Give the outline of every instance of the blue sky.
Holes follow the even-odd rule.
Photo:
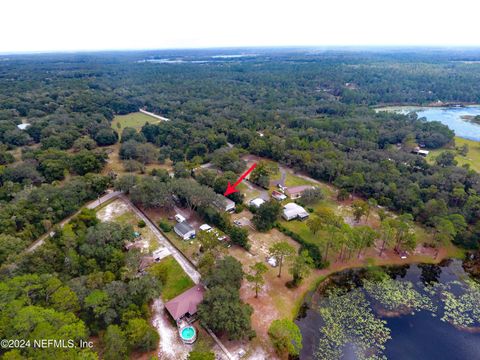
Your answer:
[[[256,0],[224,1],[214,0],[137,0],[133,1],[117,0],[0,0],[0,7],[0,52],[97,50],[110,49],[139,49],[254,46],[394,45],[473,46],[480,45],[478,18],[480,3],[474,0],[445,1],[407,0],[400,1],[384,0],[286,1]]]

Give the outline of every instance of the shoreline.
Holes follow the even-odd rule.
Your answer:
[[[464,102],[457,102],[453,103],[431,103],[427,104],[409,103],[382,104],[373,105],[369,107],[376,111],[381,111],[381,109],[394,108],[440,108],[453,108],[453,109],[457,108],[480,107],[480,103]]]
[[[458,252],[457,254],[448,251],[435,259],[432,258],[420,259],[416,256],[412,256],[411,259],[383,259],[373,258],[374,262],[371,264],[365,263],[361,265],[345,263],[342,267],[340,263],[337,269],[334,264],[333,268],[320,269],[313,271],[314,275],[310,275],[313,277],[304,294],[300,297],[298,302],[292,310],[293,312],[293,320],[297,319],[303,306],[309,297],[312,297],[319,287],[334,274],[347,270],[357,270],[366,268],[370,266],[379,267],[426,264],[440,264],[443,260],[455,259],[464,260],[465,254],[462,249],[461,249],[455,247],[450,250],[462,251],[461,256],[460,257]]]

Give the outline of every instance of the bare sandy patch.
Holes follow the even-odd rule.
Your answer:
[[[182,360],[186,358],[192,347],[183,343],[179,337],[177,328],[169,322],[164,310],[164,305],[161,299],[156,299],[153,303],[152,307],[153,313],[152,325],[156,328],[160,336],[160,340],[158,350],[158,355],[159,359],[173,359]]]
[[[117,217],[129,211],[127,204],[121,200],[117,199],[100,209],[97,213],[97,217],[103,222],[111,221],[115,219]]]

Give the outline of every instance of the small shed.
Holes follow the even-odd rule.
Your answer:
[[[178,223],[174,226],[174,230],[176,234],[180,236],[183,240],[188,240],[195,237],[195,229],[189,224],[185,221],[183,222]]]
[[[288,197],[282,193],[278,191],[274,190],[272,193],[272,197],[277,200],[280,201],[282,201],[286,199]]]
[[[250,201],[250,205],[255,207],[258,208],[263,204],[265,203],[265,200],[261,198],[256,198]]]
[[[418,146],[416,147],[412,150],[413,155],[414,154],[416,154],[421,156],[426,157],[429,155],[429,151],[427,150],[423,150]]]
[[[155,262],[158,262],[164,258],[170,255],[172,253],[165,247],[161,247],[163,248],[156,249],[152,254]]]

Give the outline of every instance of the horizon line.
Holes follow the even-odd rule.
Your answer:
[[[316,49],[320,50],[325,49],[331,50],[338,49],[349,50],[362,49],[419,49],[454,50],[480,50],[480,45],[460,45],[444,44],[440,45],[436,44],[410,44],[365,44],[361,45],[240,45],[236,46],[228,45],[224,46],[172,47],[138,48],[131,48],[77,49],[32,50],[12,51],[0,51],[0,56],[19,55],[65,54],[91,53],[126,52],[170,51],[206,50],[222,50],[274,49],[294,49],[298,50],[307,49]]]

